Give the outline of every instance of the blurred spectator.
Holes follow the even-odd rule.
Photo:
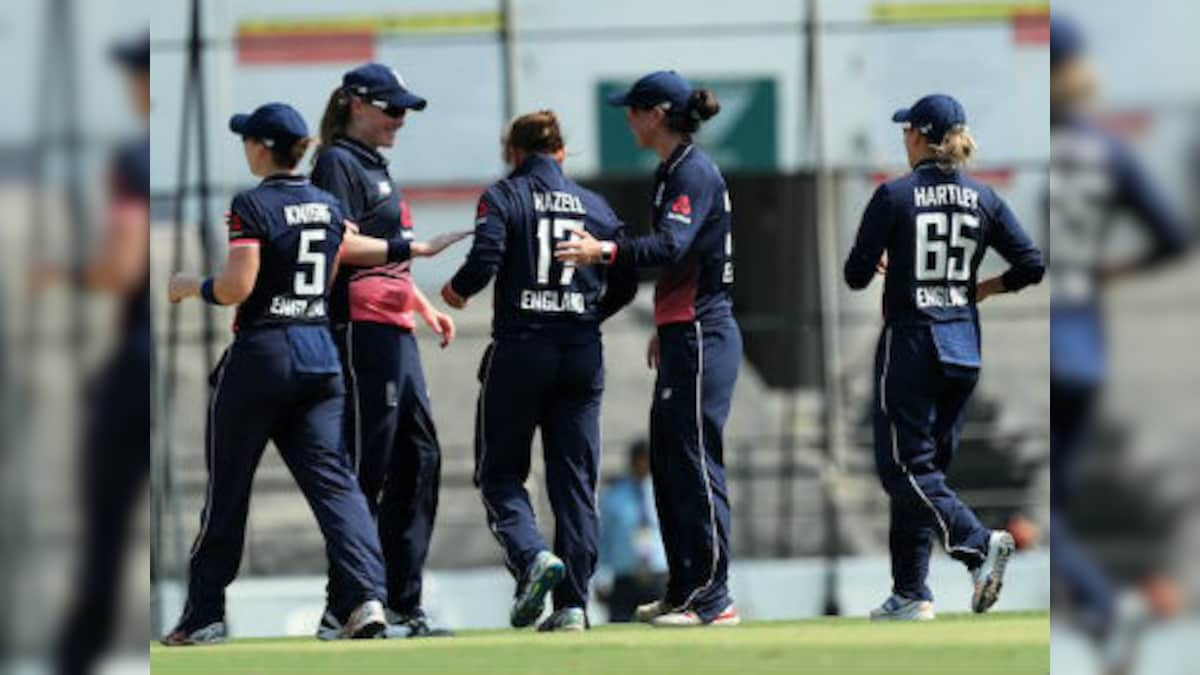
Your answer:
[[[630,622],[637,605],[660,599],[665,591],[667,576],[667,563],[660,535],[650,474],[649,449],[647,441],[638,441],[630,447],[629,473],[612,481],[604,490],[600,506],[600,538],[598,580],[601,600],[609,606],[610,622]]]
[[[1101,449],[1095,427],[1111,372],[1105,297],[1113,283],[1143,274],[1182,257],[1188,250],[1187,226],[1124,143],[1094,120],[1091,108],[1099,79],[1088,58],[1082,28],[1059,14],[1051,20],[1051,131],[1050,222],[1052,291],[1051,320],[1051,572],[1056,611],[1093,639],[1109,670],[1121,673],[1134,659],[1131,625],[1141,625],[1143,615],[1169,616],[1180,609],[1180,589],[1171,577],[1156,571],[1162,564],[1145,544],[1138,545],[1133,575],[1144,578],[1125,602],[1111,561],[1096,558],[1081,537],[1075,516],[1086,512],[1095,522],[1093,527],[1113,537],[1121,525],[1104,515],[1103,507],[1081,492],[1087,459]],[[1119,261],[1107,253],[1121,234],[1118,226],[1127,222],[1140,229],[1148,243],[1143,252],[1123,251]],[[1132,512],[1148,510],[1146,505],[1126,506]],[[1104,498],[1111,498],[1115,486],[1108,486]]]
[[[149,139],[148,134],[123,146],[116,153],[111,171],[107,230],[99,250],[80,268],[69,275],[84,288],[113,294],[121,298],[120,341],[89,393],[89,418],[83,441],[79,489],[84,526],[83,547],[71,608],[59,635],[58,673],[90,673],[112,637],[123,564],[131,533],[129,528],[149,474],[149,411],[150,329],[148,283],[149,187]],[[148,126],[150,99],[149,32],[113,48],[113,59],[127,74],[131,103],[142,122]]]

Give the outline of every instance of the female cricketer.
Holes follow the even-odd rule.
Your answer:
[[[605,238],[619,236],[621,225],[604,199],[563,177],[565,148],[557,117],[549,110],[516,117],[505,136],[505,159],[513,169],[509,176],[487,189],[478,203],[474,244],[465,263],[441,291],[444,300],[459,309],[495,277],[493,338],[480,367],[481,390],[477,409],[476,478],[489,526],[505,550],[505,564],[518,582],[509,622],[516,628],[531,625],[542,615],[545,595],[553,589],[553,612],[538,628],[543,631],[574,631],[587,629],[586,601],[598,554],[598,519],[595,500],[600,454],[600,410],[604,376],[600,323],[630,301],[636,292],[636,275],[630,269],[582,269],[554,260],[553,243],[586,231]],[[547,488],[555,518],[554,553],[539,533],[526,489],[533,433],[541,428]]]
[[[1123,647],[1101,651],[1108,666],[1130,659],[1136,640],[1117,639],[1127,623],[1121,615],[1124,605],[1117,602],[1118,588],[1102,565],[1088,553],[1074,533],[1068,514],[1079,491],[1080,467],[1089,447],[1089,429],[1109,377],[1104,300],[1106,288],[1124,279],[1142,275],[1184,258],[1194,244],[1187,235],[1187,224],[1127,145],[1092,119],[1089,109],[1098,85],[1098,74],[1092,67],[1081,28],[1070,19],[1055,14],[1050,26],[1051,186],[1049,193],[1049,219],[1052,255],[1050,332],[1051,458],[1051,572],[1053,596],[1066,601],[1072,619],[1093,641]],[[1130,229],[1139,229],[1149,245],[1141,255],[1116,261],[1107,253],[1113,241]],[[1163,587],[1170,577],[1154,572],[1139,585],[1145,590]]]
[[[339,248],[348,262],[374,264],[437,253],[449,241],[411,242],[397,238],[389,241],[346,235],[341,202],[293,171],[311,142],[303,118],[289,105],[273,103],[231,118],[230,129],[242,137],[248,166],[263,182],[234,197],[228,219],[230,249],[226,265],[219,277],[203,279],[177,273],[171,280],[167,297],[173,304],[194,296],[214,305],[236,304],[235,337],[212,376],[207,429],[208,488],[199,532],[191,552],[187,602],[177,627],[161,640],[169,646],[219,642],[225,638],[224,592],[240,564],[253,475],[268,439],[274,441],[313,511],[325,538],[329,565],[346,583],[330,600],[330,609],[340,617],[343,637],[372,638],[387,628],[381,602],[386,590],[380,546],[367,505],[340,445],[345,392],[338,355],[329,332],[327,314],[328,280],[336,270]]]
[[[1018,291],[1043,279],[1043,258],[1007,205],[990,188],[966,175],[963,168],[975,151],[963,107],[948,95],[930,95],[895,113],[892,120],[901,123],[911,173],[879,186],[866,208],[857,236],[844,267],[845,280],[852,289],[865,289],[879,269],[885,271],[884,328],[877,348],[874,426],[876,467],[890,499],[890,546],[893,582],[892,596],[870,614],[873,620],[933,620],[933,597],[926,583],[932,538],[937,536],[949,554],[966,565],[974,578],[973,611],[984,612],[996,602],[1014,542],[1010,533],[989,530],[947,485],[945,473],[955,453],[966,404],[976,384],[981,366],[981,337],[977,303],[994,294]],[[1005,273],[976,283],[977,268],[991,246],[1011,265]]]
[[[331,300],[332,325],[343,361],[348,392],[345,431],[352,464],[376,521],[387,573],[389,637],[450,635],[448,630],[432,625],[421,604],[422,571],[428,552],[437,510],[441,454],[414,331],[414,309],[447,347],[456,330],[451,318],[435,309],[413,282],[409,260],[376,266],[345,268],[336,279]],[[389,173],[387,161],[377,149],[392,146],[409,110],[423,110],[428,102],[410,91],[396,71],[374,62],[347,72],[331,96],[321,123],[321,143],[311,176],[313,184],[339,197],[363,235],[385,239],[414,237],[410,208]],[[321,629],[325,635],[336,634],[336,624],[326,620]],[[343,582],[335,574],[329,582],[336,587]]]
[[[741,359],[742,337],[734,317],[730,293],[733,281],[731,204],[723,176],[709,157],[691,141],[701,122],[717,114],[720,106],[711,90],[695,89],[674,71],[659,71],[640,78],[628,92],[610,97],[610,104],[627,108],[627,120],[639,147],[653,149],[662,160],[655,177],[652,207],[653,234],[619,241],[600,241],[587,234],[558,244],[557,257],[567,263],[663,268],[655,289],[654,310],[657,333],[650,342],[648,359],[657,372],[650,424],[652,474],[661,529],[668,559],[669,581],[664,599],[637,608],[637,619],[659,626],[736,625],[740,621],[727,587],[729,557],[730,511],[725,479],[723,435]]]

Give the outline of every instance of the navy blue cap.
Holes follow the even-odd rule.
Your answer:
[[[231,131],[242,136],[260,140],[270,148],[278,144],[289,146],[296,141],[309,135],[307,126],[302,116],[292,107],[283,103],[268,103],[258,108],[251,114],[236,114],[231,117],[229,125]]]
[[[113,60],[124,68],[131,71],[140,70],[150,70],[150,35],[148,29],[144,34],[137,37],[115,43],[111,48],[110,55]]]
[[[353,94],[374,101],[381,101],[391,107],[418,110],[424,110],[428,104],[425,99],[411,92],[397,71],[380,63],[368,63],[346,73],[343,78],[343,87]]]
[[[1085,46],[1085,41],[1082,30],[1076,23],[1060,15],[1052,15],[1050,22],[1050,49],[1052,66],[1061,62],[1072,59],[1083,53]]]
[[[943,94],[932,94],[923,97],[910,107],[897,110],[892,117],[893,122],[906,123],[918,131],[933,143],[940,143],[947,132],[957,125],[967,125],[965,109],[953,97]]]
[[[622,107],[649,108],[668,103],[670,108],[681,111],[685,110],[692,92],[692,87],[683,77],[674,71],[657,71],[644,76],[636,81],[628,92],[612,94],[607,99],[611,105]]]

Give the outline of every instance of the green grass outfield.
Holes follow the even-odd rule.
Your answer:
[[[416,673],[440,675],[508,673],[526,675],[545,673],[568,675],[656,673],[661,675],[721,673],[787,673],[864,674],[869,673],[1044,674],[1049,672],[1049,616],[1046,612],[942,615],[932,624],[872,624],[864,619],[846,618],[780,622],[750,622],[734,628],[657,629],[642,625],[600,626],[584,634],[541,634],[531,631],[469,631],[449,639],[342,641],[327,643],[308,638],[244,639],[217,646],[172,648],[151,644],[150,657],[153,675],[225,673]]]

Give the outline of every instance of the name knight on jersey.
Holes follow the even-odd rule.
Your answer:
[[[955,285],[924,287],[917,287],[916,292],[916,306],[921,309],[933,308],[960,307],[969,305],[968,289],[966,285],[959,284]]]
[[[534,210],[540,213],[548,212],[586,214],[585,210],[579,197],[570,193],[558,191],[550,192],[533,192]]]
[[[972,210],[978,210],[978,192],[971,188],[952,183],[947,184],[929,185],[924,186],[918,185],[913,187],[913,197],[915,206],[919,208],[931,207],[957,206]]]
[[[289,226],[312,224],[331,224],[331,212],[328,204],[315,202],[283,206],[285,219]]]
[[[584,314],[586,310],[586,304],[584,294],[578,292],[551,290],[526,289],[521,292],[521,309],[546,313],[565,313]]]

